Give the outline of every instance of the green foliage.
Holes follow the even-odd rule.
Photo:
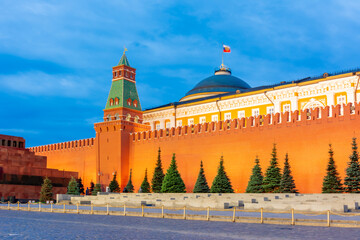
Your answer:
[[[271,193],[278,192],[280,187],[281,178],[281,174],[280,169],[278,166],[277,157],[276,144],[274,144],[273,147],[272,153],[272,157],[270,163],[270,165],[267,170],[265,174],[265,177],[263,183],[263,187],[265,192],[267,193]]]
[[[158,153],[158,157],[152,180],[152,190],[154,193],[158,193],[161,192],[161,189],[164,178],[164,174],[162,166],[161,157],[161,151],[159,147]]]
[[[67,194],[74,195],[78,195],[80,194],[79,191],[78,185],[76,179],[73,177],[71,177],[71,179],[68,184],[67,190]]]
[[[280,186],[280,191],[278,192],[285,193],[296,193],[298,192],[296,188],[296,187],[292,174],[288,158],[288,154],[286,153],[284,165],[283,172],[281,179]]]
[[[50,201],[53,200],[52,195],[53,197],[52,189],[53,187],[50,179],[46,177],[44,180],[41,188],[40,197],[39,201],[45,203],[46,201]]]
[[[127,192],[133,193],[134,191],[134,187],[132,183],[132,169],[130,169],[130,173],[129,180],[125,188],[126,188]]]
[[[343,188],[339,174],[336,168],[335,162],[333,156],[334,155],[331,144],[329,144],[329,160],[327,168],[327,173],[323,180],[322,193],[341,193],[343,192]]]
[[[264,192],[263,185],[263,177],[261,168],[259,164],[259,160],[257,156],[256,155],[255,164],[255,165],[252,170],[252,174],[250,177],[247,188],[246,189],[246,193],[262,193]]]
[[[110,192],[115,192],[119,193],[120,191],[120,187],[118,181],[116,179],[117,175],[116,171],[113,176],[113,178],[109,185]]]
[[[215,177],[211,187],[210,193],[233,193],[234,191],[231,184],[230,180],[227,175],[224,168],[223,161],[224,163],[223,156],[221,156],[217,176]]]
[[[175,154],[173,154],[172,160],[170,165],[164,178],[162,185],[161,192],[166,193],[184,193],[186,192],[185,185],[177,168],[177,166],[175,158]]]
[[[82,180],[80,177],[77,181],[78,186],[79,190],[80,195],[81,194],[85,194],[84,187],[82,181]]]
[[[101,192],[101,184],[97,183],[95,186],[93,192],[92,190],[92,195],[97,196],[98,192]]]
[[[210,191],[210,189],[207,182],[204,171],[203,167],[203,163],[201,160],[200,167],[200,168],[197,180],[194,187],[193,192],[196,193],[209,193]]]
[[[90,185],[89,192],[91,195],[94,190],[94,184],[91,180]]]
[[[348,166],[346,170],[346,176],[344,180],[345,190],[345,192],[352,193],[359,193],[360,191],[360,175],[359,156],[357,151],[357,147],[356,138],[352,138],[352,149],[353,153],[350,157],[350,161],[348,162]]]
[[[141,188],[141,192],[144,193],[149,193],[150,191],[150,186],[147,175],[147,168],[145,171],[145,176],[143,181],[140,187]]]

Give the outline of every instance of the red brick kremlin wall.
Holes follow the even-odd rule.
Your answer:
[[[85,189],[90,186],[90,182],[92,181],[96,184],[96,159],[95,138],[91,138],[79,140],[66,142],[34,147],[29,149],[34,152],[38,155],[47,156],[47,163],[48,167],[68,171],[75,171],[79,173],[78,176],[82,178]]]
[[[279,162],[282,169],[285,155],[288,152],[290,163],[297,187],[301,193],[320,193],[323,179],[325,174],[328,160],[328,143],[333,145],[335,161],[342,178],[343,178],[351,150],[351,141],[352,137],[360,138],[360,104],[350,105],[344,106],[342,112],[339,105],[331,108],[317,109],[310,112],[304,111],[263,116],[213,123],[199,124],[195,126],[186,126],[164,130],[140,132],[131,134],[129,142],[129,168],[132,168],[134,187],[138,190],[144,177],[144,172],[147,167],[149,182],[151,180],[156,161],[158,148],[161,147],[163,165],[165,172],[170,164],[172,153],[176,153],[176,157],[180,173],[185,182],[188,192],[192,192],[199,170],[200,160],[204,162],[205,173],[210,186],[217,172],[220,156],[224,156],[226,170],[236,192],[244,192],[246,188],[254,163],[255,156],[258,155],[264,173],[269,164],[273,143],[277,144]],[[88,187],[90,180],[96,181],[96,142],[94,138],[65,143],[61,148],[61,143],[32,148],[37,153],[48,157],[48,167],[77,171]],[[125,186],[127,181],[122,180],[121,185]],[[113,149],[120,148],[114,143]]]
[[[188,191],[192,191],[198,175],[200,160],[204,163],[205,173],[210,186],[217,172],[220,156],[224,156],[225,168],[236,192],[244,192],[254,165],[254,157],[258,154],[263,172],[268,167],[274,142],[277,144],[279,162],[282,169],[285,154],[288,153],[291,166],[297,187],[301,193],[320,193],[328,161],[328,144],[332,143],[335,156],[335,162],[343,179],[351,150],[351,137],[360,137],[360,105],[356,104],[353,108],[349,103],[341,114],[340,106],[333,107],[331,116],[328,107],[321,109],[315,109],[311,113],[307,111],[279,114],[274,115],[272,123],[269,116],[245,119],[214,123],[207,123],[200,125],[179,127],[175,129],[154,131],[133,134],[130,152],[130,167],[132,168],[134,185],[137,191],[142,181],[146,167],[151,180],[157,156],[157,149],[161,147],[163,164],[165,171],[170,164],[172,153],[176,153],[176,157],[180,173],[185,182]]]

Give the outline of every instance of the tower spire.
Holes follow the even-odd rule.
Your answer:
[[[130,68],[130,65],[125,53],[127,52],[125,51],[128,51],[126,47],[124,47],[123,55],[122,56],[118,64],[118,66],[123,65],[129,66]]]

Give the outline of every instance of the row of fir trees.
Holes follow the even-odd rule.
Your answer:
[[[276,144],[274,144],[272,150],[270,164],[263,176],[258,157],[256,157],[254,166],[246,189],[246,193],[298,193],[290,167],[288,154],[285,155],[284,166],[282,173],[278,163]],[[323,180],[322,193],[360,193],[360,169],[359,156],[356,138],[352,138],[352,153],[346,169],[346,174],[343,185],[335,164],[334,157],[334,153],[331,144],[329,146],[329,159],[326,174]],[[146,193],[152,192],[157,193],[182,193],[186,192],[186,188],[177,167],[176,159],[174,154],[166,174],[164,174],[161,158],[161,151],[159,147],[157,160],[152,179],[150,185],[146,168],[144,178],[139,190],[139,192]],[[195,193],[233,193],[234,191],[230,180],[225,171],[223,155],[221,156],[217,174],[213,181],[211,188],[209,186],[205,174],[202,160],[200,163],[200,170],[193,191]],[[77,179],[72,177],[68,184],[67,193],[75,195],[84,194],[84,188],[81,178]],[[40,198],[40,202],[45,202],[53,199],[51,179],[45,178],[41,189]],[[110,192],[121,192],[120,186],[116,178],[117,176],[116,171],[109,185]],[[130,168],[130,174],[128,182],[122,192],[134,192],[134,187],[132,181],[132,171]],[[89,194],[96,195],[101,191],[101,184],[95,184],[91,182]]]
[[[326,175],[323,180],[322,193],[344,193],[342,192],[350,193],[360,193],[360,171],[359,156],[356,138],[352,138],[352,153],[349,158],[350,160],[348,161],[346,171],[345,170],[346,175],[344,179],[344,184],[342,184],[340,176],[335,164],[334,157],[334,153],[331,144],[329,146],[329,158]]]
[[[170,165],[165,175],[164,173],[161,158],[161,151],[159,148],[158,152],[158,156],[152,179],[150,185],[148,178],[146,168],[144,179],[140,187],[139,192],[146,193],[152,192],[157,193],[186,193],[186,187],[184,182],[181,176],[177,166],[175,154],[174,153]],[[224,162],[222,155],[221,157],[217,175],[214,180],[211,189],[209,186],[206,179],[205,175],[202,161],[201,160],[199,173],[193,192],[196,193],[234,193],[230,180],[225,171],[223,162]],[[116,175],[115,175],[109,186],[111,192],[120,192],[121,190],[118,183],[116,179]],[[134,187],[132,183],[132,173],[130,169],[130,175],[129,180],[123,192],[134,192]]]
[[[277,155],[276,144],[274,144],[271,156],[270,164],[265,173],[265,176],[263,176],[261,167],[257,156],[255,160],[255,165],[252,170],[252,175],[251,175],[246,189],[246,193],[298,193],[292,174],[287,153],[286,152],[283,171],[281,174],[281,170],[278,165],[278,160]]]

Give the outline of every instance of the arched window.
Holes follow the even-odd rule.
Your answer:
[[[314,109],[318,107],[319,108],[321,108],[325,106],[322,102],[318,101],[313,98],[311,99],[310,99],[308,103],[303,107],[303,110],[308,109]]]
[[[136,123],[140,122],[139,121],[139,117],[137,116],[135,116],[134,121]]]
[[[111,115],[109,115],[111,114],[107,115],[107,121],[111,121]]]
[[[131,106],[131,102],[132,102],[130,98],[126,100],[128,101],[127,102],[128,106]]]
[[[115,105],[118,105],[119,103],[119,98],[117,96],[115,99]]]
[[[114,101],[111,97],[110,102],[110,106],[113,106]]]
[[[119,114],[120,113],[116,113],[115,116],[115,120],[119,120],[120,119]]]
[[[136,108],[138,104],[136,99],[135,101],[134,99],[133,104],[133,106]]]

